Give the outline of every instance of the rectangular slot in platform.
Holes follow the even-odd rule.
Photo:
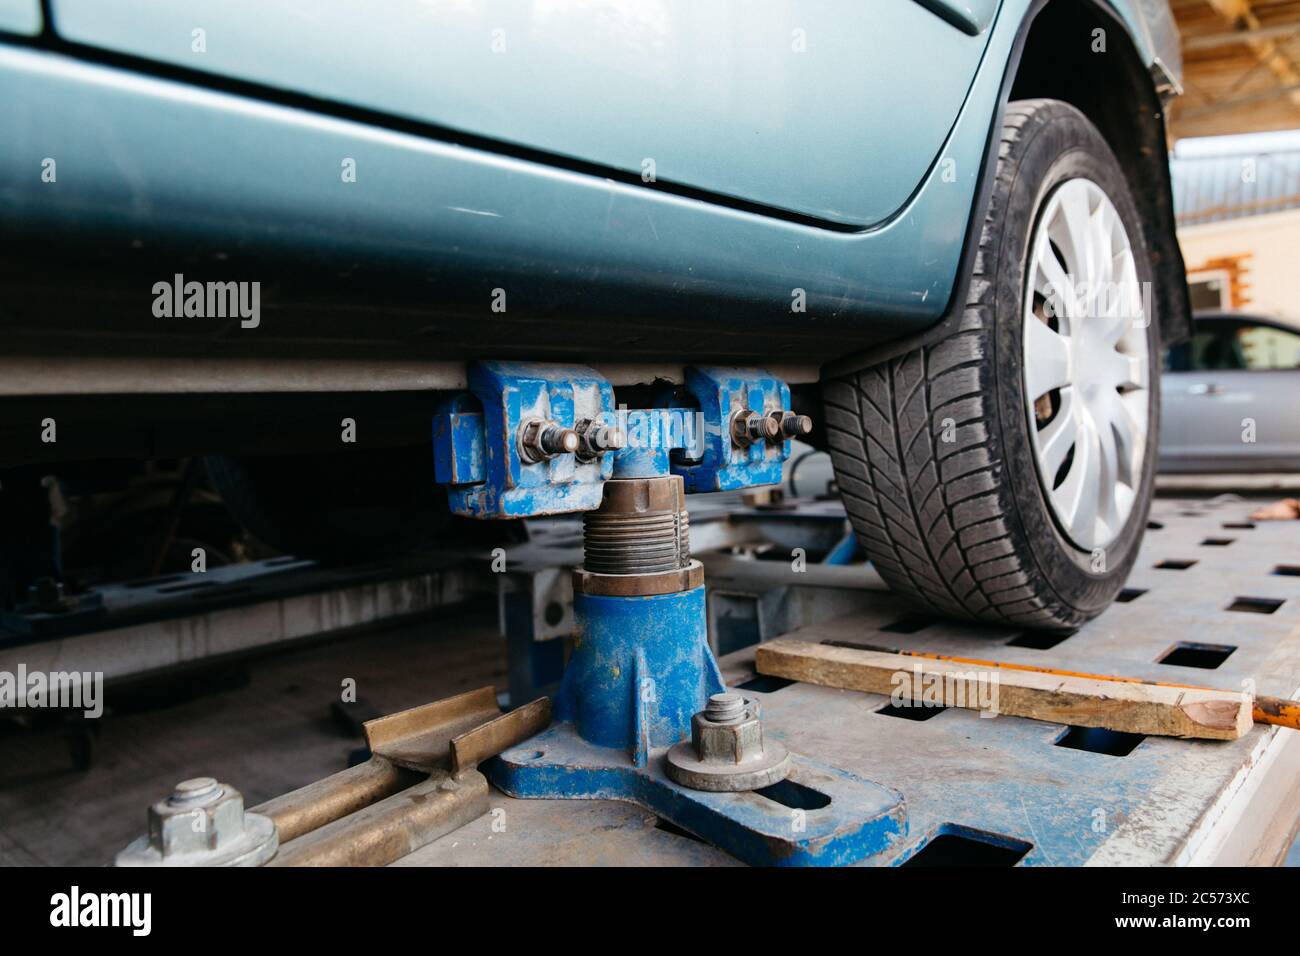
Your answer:
[[[1033,844],[1017,838],[973,829],[955,824],[944,824],[938,828],[921,849],[903,863],[903,867],[947,867],[962,866],[1007,867],[1016,865],[1032,848]]]
[[[1244,596],[1238,596],[1226,609],[1232,611],[1267,614],[1272,614],[1286,602],[1282,599],[1265,598]]]
[[[1178,642],[1165,655],[1158,659],[1159,663],[1170,665],[1208,669],[1216,669],[1236,650],[1235,646],[1209,644],[1190,642]]]
[[[761,693],[774,693],[797,682],[790,679],[765,675],[757,675],[754,677],[738,685],[736,689],[755,691]]]
[[[941,706],[930,706],[905,703],[901,705],[896,705],[891,703],[874,711],[875,714],[915,721],[924,721],[930,719],[948,708]]]
[[[754,791],[758,795],[788,808],[808,811],[821,809],[831,804],[831,798],[825,794],[790,779],[786,779]]]
[[[1008,646],[1045,650],[1057,646],[1072,635],[1068,633],[1041,631],[1029,631],[1021,634],[1008,642]]]
[[[881,632],[896,633],[914,633],[938,623],[936,618],[921,614],[910,613],[880,628]]]
[[[1059,736],[1055,742],[1055,746],[1118,757],[1128,756],[1145,737],[1141,734],[1118,732],[1100,728],[1071,726]]]

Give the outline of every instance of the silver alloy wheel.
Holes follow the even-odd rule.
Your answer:
[[[1131,513],[1141,483],[1148,428],[1149,351],[1147,336],[1148,310],[1139,283],[1131,244],[1120,216],[1102,189],[1089,179],[1075,178],[1058,185],[1042,209],[1030,244],[1024,314],[1023,362],[1030,429],[1038,475],[1059,526],[1072,542],[1086,551],[1105,547],[1117,537]]]

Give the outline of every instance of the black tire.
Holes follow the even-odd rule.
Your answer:
[[[205,460],[210,478],[231,514],[251,533],[269,546],[291,555],[337,564],[397,557],[433,541],[451,522],[444,490],[433,482],[432,449],[426,445],[406,448],[368,450],[363,454],[334,453],[313,455],[246,457],[211,456]]]
[[[1133,564],[1147,522],[1155,463],[1158,418],[1159,302],[1148,317],[1149,415],[1143,470],[1131,514],[1101,558],[1074,545],[1057,525],[1038,476],[1024,397],[1021,310],[1028,244],[1040,209],[1052,190],[1067,179],[1088,177],[1106,193],[1126,226],[1141,282],[1151,283],[1151,269],[1140,221],[1123,173],[1100,133],[1079,111],[1061,101],[1037,100],[1009,104],[998,149],[996,179],[982,228],[966,305],[959,327],[947,338],[823,386],[829,447],[848,515],[868,555],[891,588],[918,604],[956,618],[1049,629],[1073,629],[1098,614],[1114,600]],[[944,418],[956,421],[955,441],[941,442]]]

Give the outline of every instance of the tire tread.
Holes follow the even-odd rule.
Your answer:
[[[848,515],[866,551],[890,586],[905,596],[954,617],[1010,625],[1057,628],[1078,626],[1085,615],[1053,597],[1039,571],[1015,544],[1011,497],[1000,479],[1004,466],[987,424],[993,413],[993,313],[1000,195],[1005,195],[1016,172],[1015,148],[1035,114],[1063,107],[1049,99],[1010,103],[1004,120],[996,184],[982,227],[968,299],[956,334],[825,386],[828,442]],[[948,427],[955,429],[954,442],[941,440]]]

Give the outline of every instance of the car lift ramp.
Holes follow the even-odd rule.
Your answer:
[[[1236,742],[1213,742],[1088,732],[1050,723],[959,709],[925,709],[926,719],[891,716],[887,697],[756,676],[751,647],[724,656],[720,663],[728,684],[761,699],[766,731],[794,750],[899,791],[906,801],[907,831],[889,850],[867,861],[878,866],[970,861],[1027,865],[1146,865],[1275,864],[1285,856],[1300,816],[1300,733],[1259,724]],[[1294,522],[1249,522],[1250,503],[1227,497],[1213,500],[1157,499],[1137,564],[1118,603],[1096,620],[1060,641],[1007,628],[959,625],[918,615],[888,593],[870,592],[868,605],[831,621],[810,624],[792,632],[802,640],[856,641],[913,650],[1236,690],[1251,680],[1257,693],[1292,698],[1300,687],[1300,540]],[[516,800],[494,791],[490,813],[401,860],[398,865],[616,864],[729,865],[737,861],[636,806],[608,801]],[[787,794],[780,801],[798,810],[799,796]]]

